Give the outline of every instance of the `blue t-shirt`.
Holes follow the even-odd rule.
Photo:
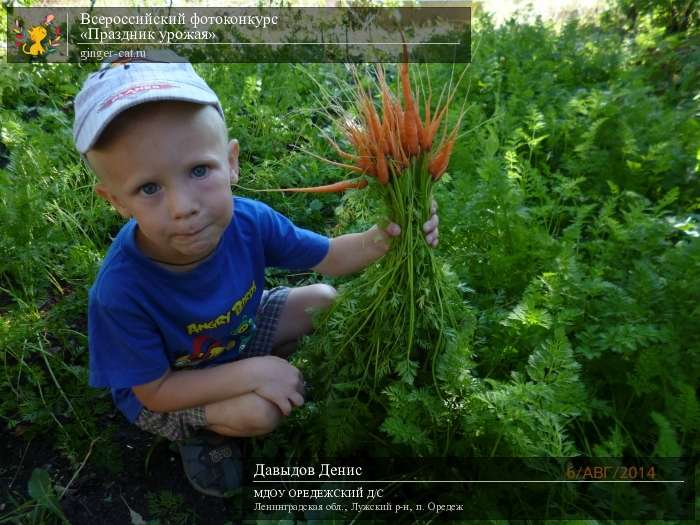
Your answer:
[[[135,235],[138,227],[133,219],[123,226],[108,251],[89,294],[88,323],[89,351],[89,382],[92,387],[110,387],[115,403],[131,422],[137,418],[143,406],[133,393],[131,386],[145,384],[161,377],[169,367],[174,370],[225,363],[235,360],[255,332],[255,317],[264,286],[264,268],[270,266],[292,269],[307,269],[319,264],[328,252],[330,241],[327,237],[297,227],[287,218],[259,201],[235,197],[232,219],[212,256],[191,271],[176,273],[168,270],[150,260],[137,248]]]

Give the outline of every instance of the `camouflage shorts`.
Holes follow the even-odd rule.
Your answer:
[[[196,407],[170,412],[153,412],[144,407],[135,421],[136,425],[143,430],[166,438],[172,441],[186,439],[208,424],[206,418],[204,405]],[[290,289],[286,287],[277,287],[270,290],[264,290],[256,317],[256,333],[242,352],[239,359],[270,354],[272,349],[272,342],[282,308],[286,302]]]

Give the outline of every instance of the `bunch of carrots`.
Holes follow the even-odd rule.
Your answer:
[[[431,115],[431,93],[425,98],[423,116],[421,118],[419,104],[412,92],[408,63],[404,62],[400,67],[400,76],[403,106],[388,87],[382,67],[376,68],[382,102],[381,116],[370,94],[359,86],[355,100],[360,119],[359,124],[349,118],[341,123],[345,137],[354,148],[354,152],[345,151],[334,140],[328,139],[336,152],[348,162],[337,162],[324,158],[320,159],[359,174],[375,178],[381,185],[387,185],[400,176],[419,159],[434,183],[438,181],[446,170],[464,112],[460,112],[457,122],[449,133],[444,125],[441,139],[434,149],[435,138],[449,108],[454,92],[447,97],[446,103]],[[318,187],[288,188],[283,191],[322,193],[365,188],[368,183],[365,178],[357,180],[348,180]]]
[[[445,266],[423,238],[422,225],[430,216],[434,185],[446,171],[464,113],[463,106],[450,130],[447,125],[448,110],[457,86],[443,98],[444,90],[435,110],[431,106],[432,91],[422,97],[414,95],[405,48],[405,62],[399,66],[400,87],[395,95],[389,87],[381,67],[375,69],[381,104],[375,104],[372,94],[362,87],[356,74],[357,87],[353,99],[355,118],[340,121],[341,131],[353,150],[347,151],[330,138],[331,145],[344,162],[322,159],[357,174],[359,178],[319,187],[293,189],[305,192],[332,192],[366,188],[382,198],[391,220],[401,227],[402,234],[393,240],[391,250],[375,264],[343,288],[333,306],[322,315],[311,344],[305,347],[304,358],[310,366],[303,372],[313,386],[323,422],[318,428],[344,428],[343,433],[349,436],[364,429],[371,430],[386,403],[382,393],[393,381],[403,381],[417,388],[433,383],[438,388],[435,365],[456,325],[453,305],[460,303]],[[358,419],[362,413],[373,415],[364,420]]]

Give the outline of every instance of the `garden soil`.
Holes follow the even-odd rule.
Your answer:
[[[71,484],[68,491],[61,501],[61,507],[71,524],[118,525],[133,523],[131,509],[146,521],[158,517],[150,513],[148,497],[166,491],[183,498],[176,514],[182,518],[188,516],[186,523],[224,523],[235,519],[235,512],[230,509],[227,501],[198,493],[189,484],[185,476],[179,455],[167,441],[158,439],[129,424],[117,414],[108,424],[117,426],[110,444],[121,456],[122,468],[119,474],[111,476],[97,470],[89,461]],[[29,498],[27,485],[34,468],[46,469],[60,495],[61,487],[67,485],[78,469],[51,449],[55,445],[51,440],[37,437],[29,441],[4,427],[0,427],[0,516],[15,507],[10,498],[25,500]],[[161,523],[170,523],[172,519],[161,520]],[[153,450],[147,463],[147,456],[153,446]]]

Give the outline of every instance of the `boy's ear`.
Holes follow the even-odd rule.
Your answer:
[[[230,178],[231,184],[237,184],[239,177],[239,165],[238,161],[239,151],[240,150],[238,141],[236,139],[232,139],[229,143],[228,148],[228,158],[230,170]]]
[[[118,198],[111,193],[103,183],[99,183],[95,185],[94,190],[97,195],[111,204],[123,218],[128,219],[132,216],[124,206],[119,202]]]

